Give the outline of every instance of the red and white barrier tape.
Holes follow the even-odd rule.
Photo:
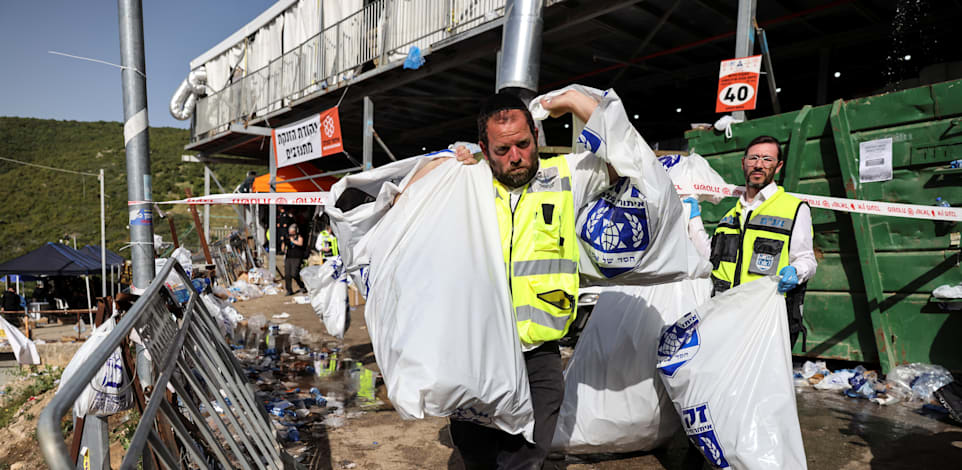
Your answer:
[[[805,201],[812,207],[846,212],[929,220],[962,221],[962,208],[894,203],[860,200],[794,193],[788,193]],[[288,205],[320,205],[329,204],[330,192],[299,192],[297,193],[238,193],[203,196],[180,200],[157,202],[157,204],[190,204],[194,205],[213,204],[265,204]],[[726,197],[738,197],[744,193],[744,186],[696,184],[686,186],[675,185],[678,194],[708,195]],[[130,201],[131,206],[144,201]]]
[[[330,192],[297,192],[295,193],[235,193],[201,196],[179,200],[157,202],[157,204],[186,204],[195,205],[218,204],[264,204],[287,205],[325,205],[330,203]],[[139,202],[131,201],[130,206]]]
[[[808,203],[811,207],[816,208],[864,214],[890,216],[930,220],[955,221],[962,221],[962,208],[881,202],[794,193],[788,193]],[[680,194],[708,195],[726,197],[739,197],[745,192],[744,187],[733,185],[696,184],[685,186],[676,185],[676,191]]]

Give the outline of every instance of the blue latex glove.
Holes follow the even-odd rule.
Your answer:
[[[792,266],[787,266],[782,268],[779,273],[782,277],[778,284],[778,288],[777,289],[779,293],[785,293],[793,289],[798,286],[799,282],[796,269]]]
[[[700,216],[700,207],[698,202],[696,198],[692,197],[688,197],[683,199],[683,203],[689,204],[690,208],[690,212],[689,219],[691,219]]]

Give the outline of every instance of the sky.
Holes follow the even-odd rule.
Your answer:
[[[28,1],[0,0],[0,109],[0,116],[12,116],[85,121],[123,121],[121,70],[107,65],[49,54],[54,51],[120,64],[120,53],[117,2],[106,0],[32,0]],[[171,97],[189,71],[189,62],[226,38],[272,5],[273,0],[149,0],[143,2],[143,8],[149,124],[153,127],[188,127],[190,121],[178,121],[170,115],[168,108]]]

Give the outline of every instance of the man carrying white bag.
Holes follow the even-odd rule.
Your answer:
[[[724,292],[698,307],[664,330],[658,346],[658,369],[688,436],[715,468],[757,469],[807,469],[797,412],[787,331],[785,299],[776,292],[778,278],[765,277]]]

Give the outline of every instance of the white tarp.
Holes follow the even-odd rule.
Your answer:
[[[492,190],[492,176],[487,164],[465,166],[451,158],[405,190],[397,202],[358,243],[358,253],[369,253],[368,292],[365,316],[377,361],[383,375],[389,398],[403,418],[422,418],[426,415],[450,416],[492,426],[513,434],[523,434],[530,442],[534,425],[526,372],[518,339],[503,260]],[[381,195],[392,200],[394,196],[382,189]],[[388,204],[379,197],[378,204]]]
[[[777,277],[765,277],[726,291],[694,309],[663,332],[658,347],[660,377],[665,385],[690,439],[716,468],[759,469],[806,469],[806,460],[796,408],[785,301],[777,292]]]
[[[712,265],[700,256],[687,235],[687,218],[683,217],[684,208],[667,173],[645,141],[629,121],[620,98],[613,90],[602,91],[579,85],[572,85],[533,99],[529,107],[535,119],[545,119],[549,114],[541,106],[541,98],[550,98],[571,89],[578,90],[600,101],[579,136],[576,151],[590,151],[612,166],[623,178],[600,194],[589,196],[584,207],[579,209],[577,231],[581,244],[581,273],[593,282],[600,284],[652,285],[680,280],[708,277]]]
[[[10,344],[18,364],[27,365],[37,365],[41,363],[39,354],[34,342],[26,337],[21,331],[0,316],[0,342],[6,341]]]
[[[621,286],[605,288],[592,312],[587,326],[581,334],[574,354],[565,371],[565,394],[551,448],[571,453],[627,452],[652,450],[667,442],[680,427],[680,422],[655,367],[657,359],[657,344],[662,329],[710,298],[711,282],[707,279],[696,279],[654,286]]]

